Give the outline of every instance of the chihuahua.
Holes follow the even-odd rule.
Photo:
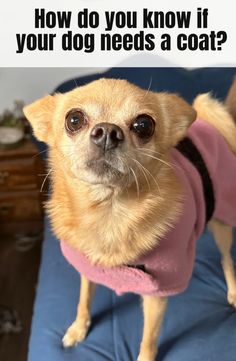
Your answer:
[[[80,299],[75,320],[66,332],[62,342],[65,347],[72,346],[85,339],[90,323],[90,306],[96,282],[114,289],[117,293],[134,292],[142,296],[143,302],[144,326],[138,361],[154,361],[157,353],[157,340],[167,305],[168,296],[181,292],[186,288],[191,277],[194,261],[196,241],[208,222],[222,256],[222,264],[228,289],[228,302],[236,308],[236,284],[233,263],[230,252],[232,243],[232,228],[236,223],[236,155],[236,126],[230,111],[235,105],[232,90],[227,103],[228,109],[208,94],[199,95],[191,106],[177,95],[144,90],[124,80],[101,79],[63,94],[48,95],[23,109],[32,126],[36,137],[49,145],[49,171],[52,182],[52,194],[47,206],[54,232],[61,241],[62,252],[68,260],[81,274]]]

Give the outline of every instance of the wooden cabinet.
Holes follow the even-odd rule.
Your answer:
[[[45,165],[40,156],[39,151],[32,141],[26,140],[21,145],[14,149],[8,150],[0,150],[0,224],[1,234],[23,234],[28,235],[42,232],[43,226],[43,202],[45,199],[45,193],[47,193],[46,183],[42,191],[41,186],[46,175],[46,170]]]

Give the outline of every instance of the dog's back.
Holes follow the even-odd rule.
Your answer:
[[[223,136],[229,145],[232,151],[236,154],[236,80],[235,80],[230,90],[226,99],[225,105],[215,99],[213,99],[209,93],[198,95],[194,101],[193,106],[197,113],[198,118],[204,119],[205,121],[209,123],[216,128]]]

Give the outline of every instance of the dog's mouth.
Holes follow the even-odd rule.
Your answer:
[[[99,158],[101,159],[91,159],[87,161],[86,166],[89,170],[96,174],[97,177],[101,177],[103,178],[120,180],[124,175],[125,174],[124,169],[121,165],[119,161],[115,162],[108,160],[104,158]]]

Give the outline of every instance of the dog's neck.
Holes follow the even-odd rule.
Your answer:
[[[107,266],[115,266],[134,262],[143,254],[157,245],[159,239],[166,233],[170,226],[178,217],[181,205],[180,198],[180,188],[172,169],[165,169],[166,174],[161,176],[159,180],[159,190],[156,186],[150,189],[142,187],[138,195],[135,183],[127,189],[121,189],[99,185],[90,185],[76,179],[71,178],[68,174],[62,173],[58,166],[52,173],[53,187],[52,197],[48,204],[48,208],[54,230],[58,238],[67,242],[73,247],[87,255],[92,263],[97,263]]]

